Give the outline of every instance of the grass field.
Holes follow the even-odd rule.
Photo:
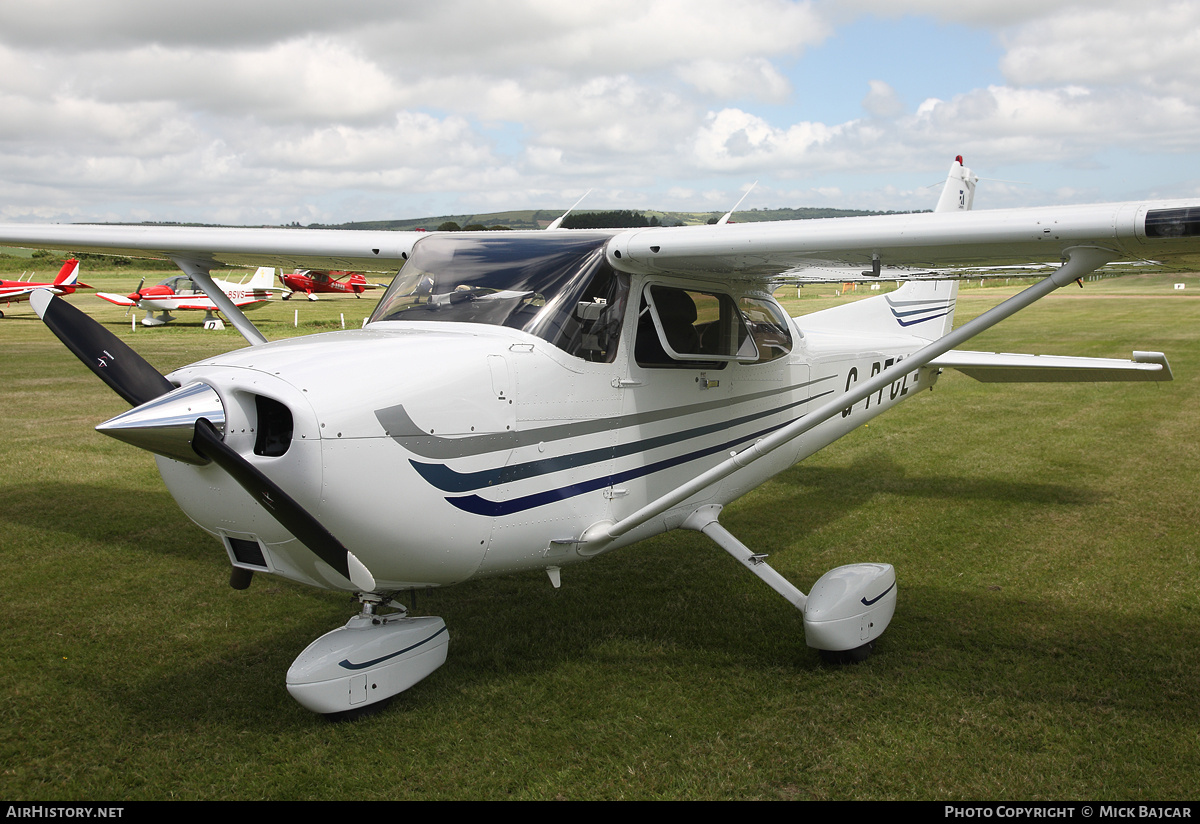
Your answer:
[[[148,455],[92,431],[126,405],[87,372],[21,303],[0,319],[0,619],[0,798],[13,800],[254,799],[656,799],[1190,799],[1200,772],[1200,526],[1200,278],[1142,275],[1065,289],[972,342],[977,349],[1126,357],[1136,348],[1167,351],[1177,379],[1169,384],[983,385],[951,372],[936,387],[728,507],[722,523],[803,589],[834,565],[875,560],[895,564],[900,585],[897,615],[872,659],[859,667],[828,668],[804,645],[801,615],[698,533],[674,533],[566,570],[559,591],[540,573],[479,581],[420,596],[416,612],[444,616],[453,637],[448,664],[375,717],[335,726],[301,708],[285,692],[283,676],[298,651],[356,611],[353,599],[259,576],[247,591],[231,590],[224,550],[185,518],[167,494]],[[163,371],[243,344],[236,332],[204,332],[194,312],[169,328],[131,332],[123,311],[82,293],[70,300],[99,318]],[[360,324],[373,301],[277,302],[250,315],[269,338]],[[1016,287],[963,290],[957,321],[970,319]],[[81,278],[105,290],[132,290],[140,274],[88,270]],[[808,287],[788,307],[798,313],[832,304],[831,290]]]

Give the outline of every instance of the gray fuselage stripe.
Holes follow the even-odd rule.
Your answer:
[[[809,387],[837,376],[830,375],[786,387],[766,390],[752,394],[678,407],[672,407],[611,417],[602,417],[543,427],[483,435],[448,438],[427,433],[419,428],[402,405],[375,410],[375,416],[388,436],[412,453],[422,458],[445,460],[474,456],[546,442],[550,442],[660,421],[756,401]]]
[[[727,430],[787,411],[833,393],[833,388],[821,393],[755,413],[706,425],[620,444],[553,457],[466,473],[458,472],[442,464],[429,464],[410,459],[412,465],[425,480],[440,490],[448,492],[463,492],[517,481],[639,453]]]

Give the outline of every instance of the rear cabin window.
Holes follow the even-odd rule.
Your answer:
[[[791,352],[792,342],[790,324],[781,307],[772,300],[750,296],[743,296],[738,301],[739,309],[757,348],[759,357],[755,363],[765,363],[785,356]]]

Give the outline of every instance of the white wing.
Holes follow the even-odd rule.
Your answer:
[[[1200,267],[1200,200],[1186,200],[1004,210],[912,214],[699,227],[682,227],[630,230],[615,237],[608,245],[609,260],[615,267],[630,272],[701,277],[783,280],[820,279],[812,270],[833,269],[834,280],[845,279],[847,266],[870,273],[878,262],[881,279],[951,278],[960,276],[947,268],[1009,266],[1060,261],[1071,248],[1091,247],[1113,251],[1120,260],[1151,261],[1180,268]],[[1012,277],[1012,270],[992,275]],[[973,272],[971,278],[990,274]]]
[[[60,295],[62,291],[47,284],[35,284],[28,286],[4,287],[0,288],[0,302],[7,301],[16,301],[25,299],[36,290],[43,289],[47,289],[53,294]]]
[[[616,232],[606,248],[610,264],[623,271],[705,278],[774,281],[820,278],[812,272],[828,266],[835,274],[825,280],[843,280],[856,269],[867,280],[878,266],[881,279],[942,279],[959,277],[961,268],[1041,264],[1062,260],[1070,248],[1088,247],[1110,250],[1120,260],[1149,261],[1178,268],[1200,268],[1200,199],[985,211],[930,213],[669,228],[660,227]],[[121,255],[181,258],[201,266],[242,265],[395,272],[424,232],[25,224],[0,226],[0,245],[42,246]],[[1012,271],[972,272],[970,276],[1012,276]],[[530,236],[553,237],[555,233],[528,232]]]
[[[201,227],[8,224],[0,226],[0,244],[57,248],[123,256],[164,258],[180,257],[207,268],[232,265],[394,272],[402,265],[415,242],[426,234],[419,232],[233,228]]]

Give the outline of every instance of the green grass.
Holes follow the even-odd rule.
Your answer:
[[[857,668],[826,668],[804,644],[801,615],[698,533],[674,533],[564,571],[559,591],[541,573],[489,579],[419,596],[417,612],[444,616],[453,636],[448,664],[375,717],[335,726],[299,707],[283,689],[284,672],[300,649],[355,611],[352,599],[258,576],[248,591],[231,591],[224,551],[182,515],[161,484],[150,456],[93,432],[92,425],[125,409],[22,305],[5,310],[0,367],[0,617],[5,621],[0,672],[0,797],[16,800],[203,798],[336,798],[1189,799],[1200,771],[1200,599],[1197,595],[1200,414],[1200,279],[1141,275],[1062,291],[975,340],[974,349],[1128,357],[1132,349],[1162,349],[1170,356],[1177,380],[1170,384],[983,385],[951,372],[929,393],[871,423],[728,508],[722,523],[803,589],[833,565],[875,559],[895,564],[900,588],[897,615],[872,659]],[[72,298],[164,370],[243,344],[236,332],[203,332],[195,312],[168,328],[131,332],[122,311],[83,293]],[[273,304],[250,315],[269,338],[360,323],[373,301],[325,299]],[[964,289],[957,321],[965,321],[1016,288]],[[105,290],[133,289],[140,275],[86,271],[80,276]],[[805,312],[835,301],[819,295],[802,301]]]

